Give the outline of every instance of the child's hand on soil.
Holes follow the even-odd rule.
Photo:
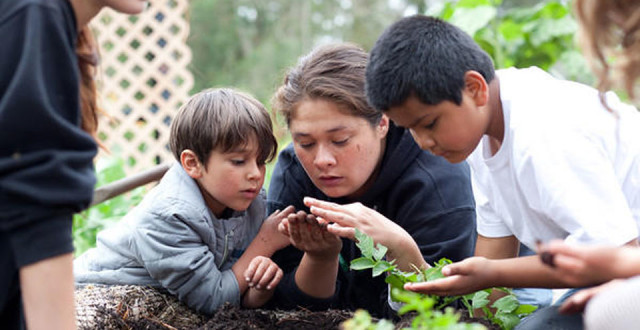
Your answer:
[[[291,244],[302,251],[313,257],[328,258],[335,257],[340,251],[342,247],[342,242],[340,238],[328,231],[325,223],[318,219],[313,215],[300,211],[294,214],[290,214],[287,219],[283,220],[279,228],[281,232],[288,234]]]
[[[283,276],[283,271],[278,266],[278,265],[269,258],[262,256],[256,256],[250,263],[244,273],[244,275],[249,287],[258,290],[272,290],[278,285]]]

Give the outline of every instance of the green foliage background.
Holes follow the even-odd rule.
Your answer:
[[[190,0],[190,36],[188,40],[193,56],[190,68],[195,78],[193,93],[211,87],[230,86],[249,92],[269,107],[271,96],[281,81],[287,68],[295,64],[298,58],[319,44],[342,41],[353,42],[369,50],[384,28],[403,16],[420,13],[438,16],[459,26],[471,35],[492,57],[497,68],[538,66],[558,76],[591,84],[593,79],[574,41],[577,25],[572,15],[569,0],[534,1],[530,0],[467,0],[453,1],[431,0],[234,0]],[[95,236],[98,231],[118,220],[143,197],[144,192],[143,187],[129,194],[115,198],[81,213],[74,218],[74,243],[78,254],[95,245]],[[124,177],[122,162],[116,159],[108,159],[97,165],[98,186]],[[288,142],[289,138],[283,123],[274,115],[276,133],[282,149]],[[265,183],[266,189],[270,177],[272,164],[268,168]]]

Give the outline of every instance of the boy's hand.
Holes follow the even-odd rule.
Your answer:
[[[323,259],[335,257],[340,251],[342,247],[342,241],[339,237],[327,231],[326,224],[320,221],[315,216],[302,211],[290,215],[284,220],[283,220],[279,228],[280,232],[288,234],[291,244],[300,250],[303,251],[313,258],[319,258]]]
[[[258,290],[272,290],[278,285],[283,276],[283,271],[278,266],[278,265],[269,258],[261,256],[256,256],[250,263],[247,269],[245,270],[244,275],[249,287]]]
[[[406,290],[428,294],[434,294],[440,296],[446,296],[461,295],[470,293],[493,286],[489,284],[490,274],[489,260],[483,257],[472,257],[446,266],[441,270],[445,278],[424,282],[407,283],[404,287]]]
[[[289,237],[279,232],[278,227],[283,219],[286,219],[288,215],[293,213],[295,209],[293,206],[287,206],[283,211],[278,210],[274,211],[263,223],[260,229],[259,234],[266,244],[274,247],[274,252],[283,248],[290,244]]]

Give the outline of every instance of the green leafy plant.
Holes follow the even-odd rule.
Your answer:
[[[115,197],[75,215],[73,219],[73,241],[75,249],[75,255],[77,256],[96,245],[96,236],[102,229],[106,228],[120,220],[130,209],[141,201],[146,191],[145,187],[139,187],[125,194]],[[96,166],[96,178],[97,176],[96,188],[125,177],[124,162],[121,158],[111,157],[106,158],[100,158]]]
[[[591,84],[594,80],[589,69],[575,42],[575,37],[578,27],[576,20],[572,17],[571,2],[561,0],[547,0],[541,1],[532,6],[517,6],[510,2],[499,0],[462,0],[445,2],[441,7],[432,7],[427,13],[437,16],[458,26],[470,35],[492,58],[497,68],[537,66],[558,76]]]
[[[465,324],[457,325],[460,315],[454,312],[452,308],[445,307],[458,300],[467,308],[470,317],[474,316],[473,312],[478,309],[483,310],[485,318],[504,329],[512,329],[520,322],[520,318],[532,313],[537,307],[529,305],[521,305],[510,289],[506,288],[492,288],[461,296],[441,297],[407,291],[403,288],[405,283],[430,281],[445,277],[442,273],[442,267],[452,263],[450,259],[442,258],[428,269],[422,270],[417,268],[412,272],[404,272],[398,269],[394,260],[388,261],[384,259],[387,249],[384,245],[374,243],[371,237],[356,229],[355,234],[357,241],[356,245],[360,249],[362,257],[352,260],[351,265],[351,270],[359,270],[372,269],[372,276],[376,277],[388,271],[385,281],[390,287],[392,300],[405,304],[397,312],[401,315],[410,312],[418,313],[411,324],[414,329],[475,329],[481,325],[471,324]],[[488,298],[492,290],[500,290],[506,295],[491,304]],[[376,329],[374,328],[361,328],[365,329]]]

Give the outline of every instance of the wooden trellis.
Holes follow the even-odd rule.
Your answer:
[[[191,53],[186,43],[190,28],[187,20],[188,0],[149,1],[149,6],[141,15],[131,16],[118,13],[109,9],[104,10],[92,21],[91,26],[100,49],[101,61],[98,87],[101,107],[106,110],[110,118],[103,117],[100,123],[98,137],[111,152],[125,160],[127,173],[135,173],[160,163],[169,161],[173,158],[168,147],[169,127],[173,117],[183,102],[185,102],[193,85],[193,77],[187,67],[191,60]],[[104,157],[107,153],[101,152],[98,157]]]

